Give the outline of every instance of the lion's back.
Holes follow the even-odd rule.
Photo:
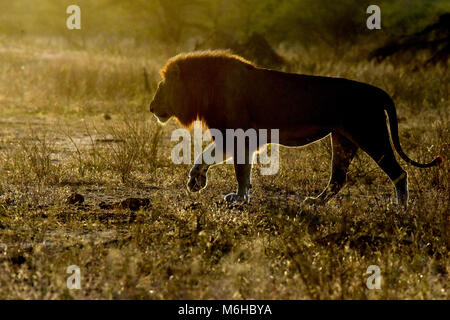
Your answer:
[[[180,101],[190,101],[181,107],[184,114],[189,113],[188,119],[193,120],[197,118],[204,119],[207,126],[218,128],[247,128],[251,127],[289,129],[304,124],[332,125],[346,119],[357,117],[365,103],[373,103],[375,97],[386,95],[382,90],[367,84],[341,78],[324,77],[283,72],[260,68],[241,57],[234,55],[228,51],[202,51],[180,55],[171,59],[162,70],[163,76],[176,65],[180,68],[189,87],[189,97],[180,97]]]

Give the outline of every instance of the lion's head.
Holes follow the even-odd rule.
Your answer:
[[[224,85],[228,81],[227,76],[234,71],[238,69],[246,69],[246,67],[253,67],[252,63],[238,56],[233,55],[229,51],[217,50],[212,51],[205,51],[182,54],[172,57],[160,71],[162,80],[159,84],[154,97],[150,105],[150,110],[157,118],[159,122],[164,123],[171,117],[175,117],[183,127],[189,127],[196,119],[203,120],[208,125],[208,120],[214,120],[214,118],[223,118],[220,109],[215,101],[221,99]]]
[[[186,89],[180,78],[180,70],[178,66],[174,65],[164,74],[163,79],[159,83],[153,99],[150,104],[150,110],[156,117],[160,123],[164,123],[174,116],[179,119],[183,117],[183,97],[186,97]]]

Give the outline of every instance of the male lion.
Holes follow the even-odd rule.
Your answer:
[[[407,173],[399,166],[390,143],[385,111],[389,118],[390,130],[393,146],[402,159],[415,166],[425,168],[437,165],[443,161],[439,156],[429,163],[422,164],[409,159],[400,146],[398,134],[398,124],[394,103],[388,94],[376,87],[367,84],[340,78],[313,76],[281,72],[257,67],[249,61],[225,51],[204,51],[177,55],[170,59],[161,71],[162,80],[150,105],[150,110],[162,124],[172,117],[176,117],[181,125],[188,127],[197,119],[202,120],[208,127],[217,129],[225,135],[225,129],[279,129],[279,144],[287,146],[300,146],[305,145],[331,134],[333,155],[331,177],[325,190],[316,197],[306,199],[308,203],[324,204],[342,188],[350,162],[359,148],[365,151],[387,174],[395,186],[398,203],[406,206],[408,198]],[[235,172],[238,184],[237,193],[231,193],[224,198],[229,202],[248,200],[251,175],[251,158],[254,151],[246,147],[244,164],[240,164],[234,159]],[[202,162],[193,166],[189,174],[188,189],[195,192],[205,187],[207,172],[210,166]],[[216,143],[212,142],[204,153],[214,150]]]

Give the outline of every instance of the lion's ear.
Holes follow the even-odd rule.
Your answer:
[[[168,71],[168,76],[173,79],[177,79],[180,78],[180,73],[181,73],[179,65],[175,63],[176,64],[171,65]]]

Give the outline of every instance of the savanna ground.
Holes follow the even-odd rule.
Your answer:
[[[208,187],[199,194],[189,194],[185,187],[189,166],[173,164],[169,156],[175,143],[170,141],[171,131],[177,127],[175,120],[160,128],[147,108],[159,77],[158,69],[168,57],[146,48],[130,48],[125,44],[116,50],[103,45],[77,49],[57,39],[12,39],[0,38],[0,235],[0,299],[448,299],[450,262],[449,161],[439,168],[421,169],[402,164],[409,174],[410,204],[407,210],[389,204],[394,200],[393,187],[386,176],[367,155],[360,153],[351,166],[347,185],[335,199],[323,207],[303,207],[301,203],[305,196],[318,194],[329,180],[330,154],[329,138],[303,148],[293,149],[281,148],[280,172],[273,176],[260,176],[258,166],[253,169],[251,204],[229,208],[222,197],[235,189],[234,170],[229,164],[210,169]],[[354,59],[359,53],[354,51],[332,59],[321,51],[292,51],[283,53],[292,63],[292,71],[319,75],[341,76],[377,85],[394,96],[400,121],[400,141],[410,158],[427,162],[439,153],[449,159],[449,73],[442,65],[419,68],[390,61],[380,64]],[[368,290],[366,269],[371,265],[379,265],[382,277],[381,290]],[[81,290],[68,290],[66,268],[74,264],[81,268]],[[69,200],[73,193],[84,195],[84,203]],[[121,202],[134,197],[137,205]]]

